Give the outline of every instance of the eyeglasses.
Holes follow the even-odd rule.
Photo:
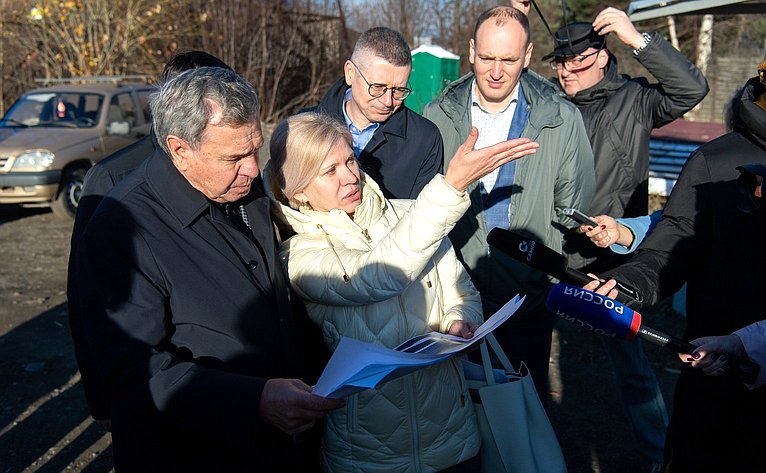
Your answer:
[[[583,62],[589,57],[597,55],[602,49],[599,49],[591,53],[584,55],[577,56],[567,59],[560,59],[558,58],[550,62],[551,69],[556,71],[562,68],[570,72],[576,72],[590,67],[597,61],[595,60],[589,66],[583,66]]]
[[[360,75],[368,86],[368,92],[371,97],[378,98],[386,94],[388,90],[392,90],[392,96],[393,100],[402,101],[413,91],[411,89],[404,87],[389,87],[385,84],[371,83],[367,80],[357,65],[352,61],[350,61],[358,71]]]

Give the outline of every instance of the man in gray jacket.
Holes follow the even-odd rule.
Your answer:
[[[540,144],[535,156],[505,166],[468,187],[471,197],[471,207],[449,235],[459,258],[467,268],[474,283],[481,293],[485,319],[517,293],[526,294],[527,300],[519,313],[495,333],[512,362],[524,361],[529,368],[542,401],[546,403],[548,368],[553,320],[544,305],[550,281],[546,275],[530,268],[489,247],[486,241],[488,231],[497,226],[530,236],[556,251],[561,251],[564,227],[555,213],[555,207],[590,208],[595,179],[592,153],[580,115],[576,108],[556,93],[548,82],[526,71],[532,52],[527,17],[517,9],[507,6],[497,6],[479,15],[469,47],[473,72],[450,84],[443,93],[426,107],[424,115],[438,125],[444,142],[445,156],[452,156],[474,126],[479,130],[478,149],[509,138],[527,137]]]
[[[651,131],[676,119],[699,103],[709,91],[703,74],[685,57],[657,33],[640,33],[622,10],[607,8],[598,14],[592,23],[574,23],[563,26],[556,32],[554,50],[542,59],[549,59],[557,77],[553,79],[560,91],[580,109],[594,154],[596,179],[596,190],[589,214],[622,217],[645,216],[648,212],[648,183],[649,143]],[[639,341],[635,343],[612,339],[603,339],[613,365],[617,386],[621,393],[637,442],[637,449],[657,467],[662,464],[665,435],[668,419],[664,401],[655,375]],[[593,245],[583,234],[571,232],[564,250],[570,254],[570,263],[584,271],[599,274],[625,261],[627,257]],[[651,85],[644,77],[633,78],[618,75],[617,59],[607,48],[606,35],[612,33],[624,44],[632,48],[634,56],[659,82]]]

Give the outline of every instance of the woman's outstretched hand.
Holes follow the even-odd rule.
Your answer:
[[[473,182],[488,174],[500,166],[516,159],[535,153],[540,144],[527,138],[519,138],[500,142],[492,146],[476,150],[474,148],[479,135],[478,130],[472,127],[467,139],[456,151],[449,164],[445,174],[445,181],[456,189],[462,192]]]

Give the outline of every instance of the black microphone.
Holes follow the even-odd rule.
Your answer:
[[[547,308],[553,313],[566,320],[601,335],[628,340],[638,337],[651,343],[669,348],[678,353],[693,353],[696,346],[652,328],[643,325],[641,314],[615,300],[587,290],[565,284],[557,284],[550,290],[546,303]],[[729,359],[724,368],[733,375],[744,382],[750,384],[754,383],[760,368],[758,364],[729,355]]]
[[[569,268],[566,257],[532,238],[525,237],[508,230],[494,227],[487,236],[487,243],[516,260],[562,281],[582,285],[593,281],[592,277],[575,269]],[[618,292],[616,299],[624,303],[641,302],[641,298],[635,289],[625,284],[618,282],[615,288]]]

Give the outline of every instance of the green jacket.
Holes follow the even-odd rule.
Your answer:
[[[590,207],[595,187],[594,159],[580,113],[575,106],[557,95],[549,82],[525,70],[519,80],[529,107],[529,118],[522,135],[539,143],[540,147],[535,154],[516,161],[514,188],[508,215],[509,229],[535,239],[557,252],[561,253],[564,233],[575,225],[565,217],[559,217],[553,209],[571,207],[587,211]],[[483,216],[483,206],[478,184],[474,183],[468,188],[471,198],[471,207],[449,235],[459,258],[467,268],[474,283],[481,293],[485,316],[489,316],[517,293],[527,294],[527,302],[514,320],[523,320],[543,308],[551,280],[541,272],[534,270],[491,248],[486,242],[487,230]],[[450,84],[440,96],[426,106],[423,114],[437,125],[444,141],[445,171],[454,153],[467,137],[471,127],[471,91],[474,81],[472,72]]]

